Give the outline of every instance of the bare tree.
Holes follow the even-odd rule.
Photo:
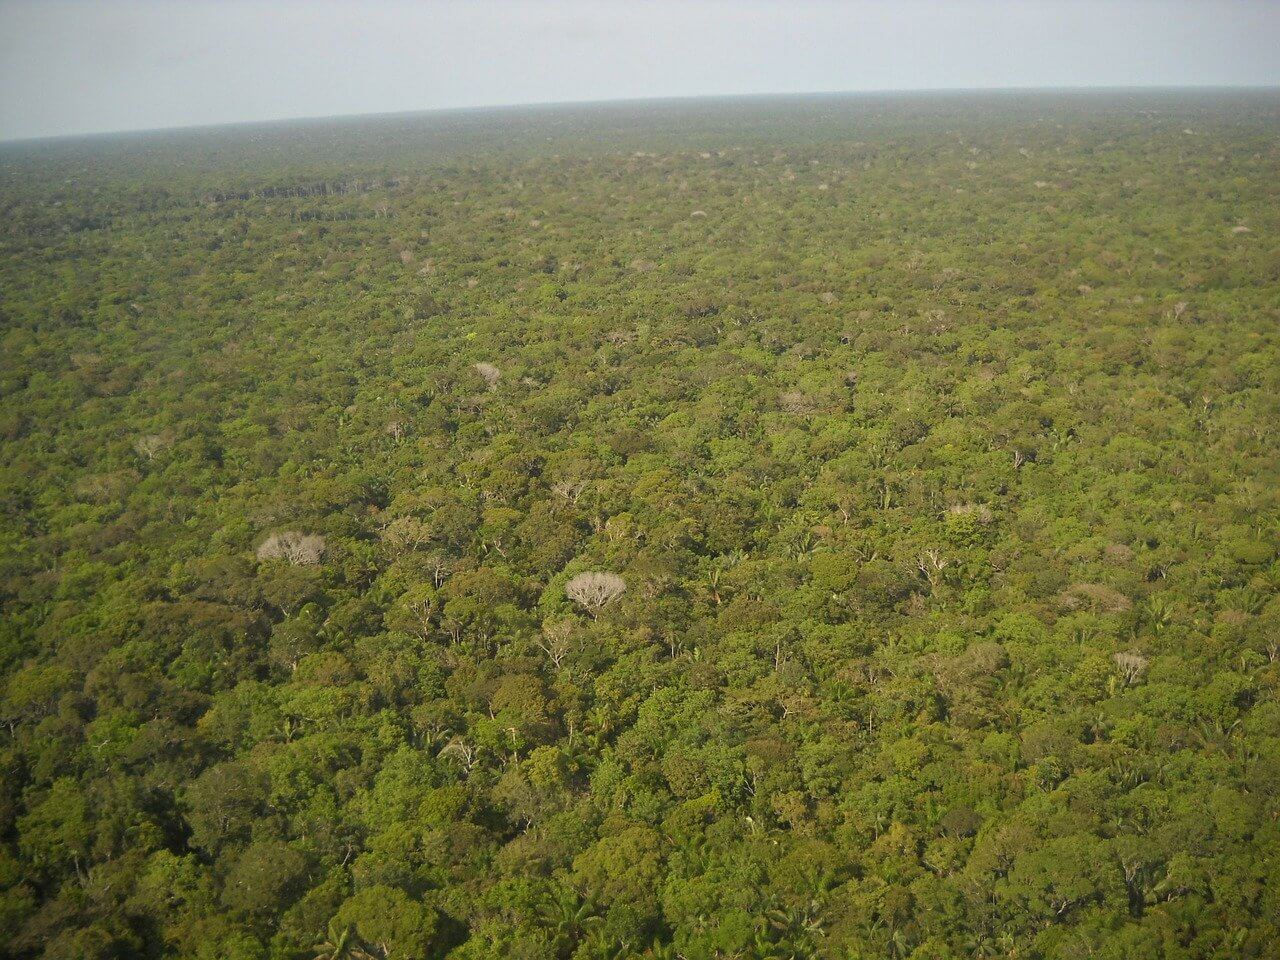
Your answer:
[[[572,600],[583,606],[594,619],[604,607],[616,600],[626,590],[626,584],[622,577],[610,572],[584,572],[571,579],[565,586],[566,595]]]
[[[300,566],[318,564],[325,551],[326,543],[324,536],[316,534],[305,534],[299,531],[287,531],[273,534],[257,549],[258,560],[284,560],[293,565]]]
[[[577,631],[577,626],[572,619],[558,621],[546,621],[542,627],[542,639],[535,641],[536,646],[543,651],[556,669],[560,668],[562,662],[576,647],[575,635]]]
[[[990,507],[984,504],[966,503],[951,504],[947,509],[947,513],[954,516],[973,516],[977,522],[983,525],[990,524],[994,519],[994,514]]]
[[[408,620],[416,627],[415,633],[424,640],[430,638],[432,631],[432,623],[439,606],[439,598],[434,590],[418,588],[409,590],[400,601]]]
[[[583,480],[561,480],[552,485],[552,492],[572,505],[576,505],[578,501],[587,487],[587,482]]]
[[[416,550],[429,543],[433,535],[433,530],[427,522],[413,516],[407,515],[395,518],[385,525],[380,532],[381,539],[388,548],[396,552]]]
[[[430,570],[434,586],[439,589],[450,574],[452,567],[452,561],[445,555],[439,552],[430,552],[423,560],[424,569]]]
[[[1113,659],[1123,678],[1126,686],[1135,684],[1146,671],[1149,665],[1147,658],[1135,653],[1115,653]]]
[[[815,406],[811,398],[802,391],[796,390],[782,393],[779,397],[779,406],[783,412],[796,415],[805,414],[814,412]]]
[[[456,736],[438,752],[438,757],[452,756],[458,759],[462,765],[465,773],[469,774],[477,762],[477,751],[474,745],[461,736]]]
[[[490,390],[495,390],[501,378],[502,374],[501,370],[494,365],[486,362],[478,362],[473,364],[473,368],[487,384]]]
[[[138,437],[134,442],[133,447],[136,453],[148,460],[152,459],[170,445],[169,441],[164,437],[156,434],[149,434]]]
[[[924,551],[917,559],[917,567],[930,585],[931,593],[935,591],[943,576],[943,572],[949,565],[949,561],[942,557],[938,550],[932,549]]]

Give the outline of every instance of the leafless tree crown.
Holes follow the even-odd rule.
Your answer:
[[[1116,653],[1113,659],[1123,678],[1126,685],[1132,685],[1138,681],[1147,669],[1149,662],[1145,657],[1135,653]]]
[[[478,362],[473,365],[473,368],[486,383],[491,390],[496,388],[501,378],[502,374],[500,369],[494,365],[486,362]]]
[[[313,565],[319,563],[325,551],[326,545],[325,538],[318,534],[305,534],[299,531],[286,531],[272,534],[257,550],[258,560],[284,560],[294,565]]]
[[[622,577],[610,572],[583,572],[570,579],[565,587],[567,596],[584,607],[594,616],[603,608],[618,598],[626,590],[626,584]]]
[[[133,446],[136,453],[148,460],[152,459],[171,444],[164,436],[154,434],[139,436],[134,442]]]

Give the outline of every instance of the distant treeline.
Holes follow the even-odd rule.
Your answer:
[[[207,202],[224,202],[241,200],[304,198],[361,194],[380,189],[391,189],[401,185],[402,180],[397,178],[374,181],[359,179],[340,181],[324,181],[295,185],[274,185],[251,190],[213,193],[205,198]]]

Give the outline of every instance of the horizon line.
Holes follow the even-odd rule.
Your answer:
[[[10,138],[0,134],[0,147],[5,147],[114,137],[193,133],[241,128],[358,120],[421,117],[437,115],[638,104],[681,103],[699,101],[902,95],[1072,93],[1150,93],[1187,91],[1206,92],[1280,92],[1280,83],[1256,84],[1191,84],[1174,85],[1070,85],[885,88],[688,94],[684,95],[593,98],[578,100],[543,100],[329,114],[305,114],[255,119],[219,121],[169,126],[116,128]]]

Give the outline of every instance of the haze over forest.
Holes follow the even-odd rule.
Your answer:
[[[520,104],[783,93],[992,88],[1253,87],[1280,85],[1280,6],[1268,0],[770,0],[518,0],[514,2],[287,0],[222,3],[194,0],[0,0],[0,139],[281,119]]]

